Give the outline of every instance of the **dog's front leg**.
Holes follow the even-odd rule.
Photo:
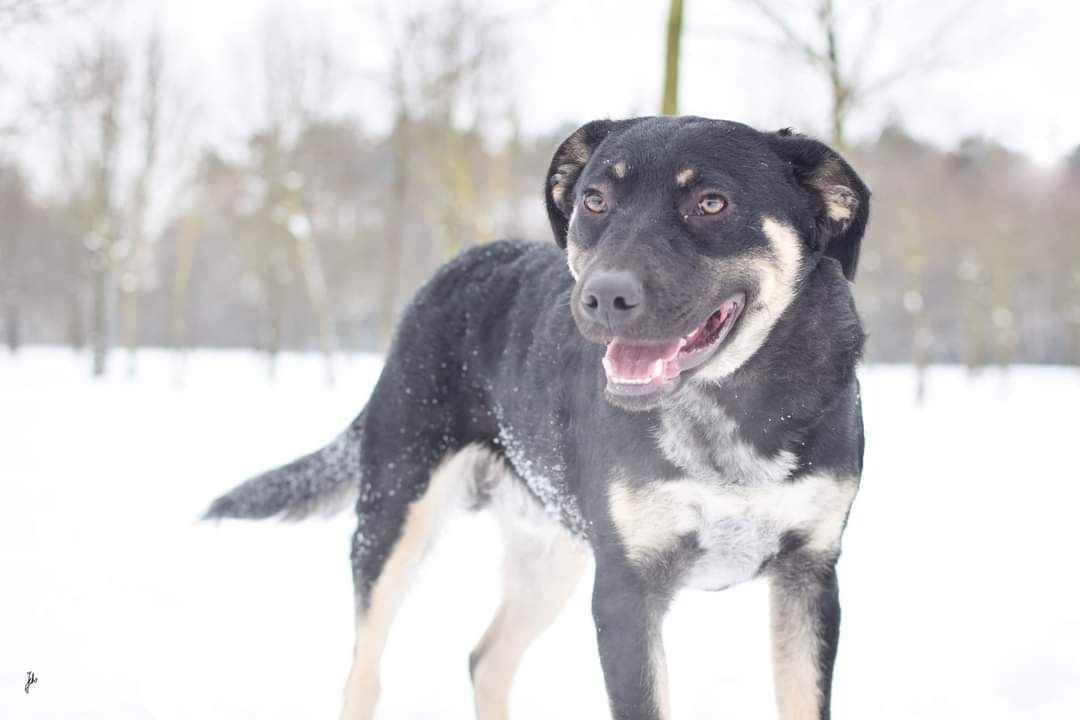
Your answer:
[[[831,684],[839,632],[840,612],[835,557],[823,557],[809,553],[796,553],[776,565],[770,578],[771,624],[775,688],[780,720],[829,720]]]
[[[629,567],[620,562],[606,563],[598,555],[593,597],[593,611],[601,662],[614,720],[665,720],[669,717],[666,668],[661,635],[662,618],[667,606],[667,600],[655,592],[651,592]]]

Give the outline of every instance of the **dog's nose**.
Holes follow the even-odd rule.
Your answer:
[[[645,303],[644,289],[639,277],[628,271],[605,271],[594,272],[584,285],[580,296],[583,312],[590,318],[612,324],[622,323],[637,317],[643,312]]]

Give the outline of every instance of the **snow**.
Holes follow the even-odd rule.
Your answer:
[[[338,385],[328,388],[320,358],[286,355],[272,384],[261,359],[244,353],[198,352],[190,358],[185,386],[175,384],[173,359],[165,353],[143,352],[133,381],[117,357],[118,375],[96,383],[85,378],[88,360],[60,350],[34,348],[0,361],[0,718],[335,718],[352,647],[352,602],[348,563],[350,514],[296,524],[195,521],[209,501],[247,476],[322,445],[342,430],[361,408],[377,374],[379,359],[362,355],[338,361]],[[1065,368],[1017,368],[1006,376],[991,370],[973,379],[957,368],[934,368],[925,407],[912,405],[913,377],[906,367],[871,367],[862,372],[868,443],[864,482],[849,525],[840,569],[844,618],[834,697],[836,718],[1074,718],[1080,703],[1080,604],[1077,565],[1077,409],[1080,405],[1080,370]],[[499,545],[493,521],[484,515],[464,515],[453,522],[420,575],[397,620],[384,661],[381,719],[472,718],[466,657],[496,608]],[[767,638],[766,587],[757,582],[718,594],[687,592],[674,605],[665,628],[675,718],[773,718]],[[526,657],[513,695],[517,719],[605,717],[606,709],[589,612],[589,583],[584,581],[564,614]],[[22,686],[30,669],[40,680],[26,695]]]
[[[535,462],[525,450],[512,427],[505,418],[506,413],[497,403],[494,412],[499,429],[495,444],[502,446],[509,464],[539,502],[548,516],[561,520],[575,537],[587,537],[587,524],[575,495],[565,491],[565,468],[558,462],[548,465],[541,462]],[[563,457],[565,452],[560,445],[556,455]],[[553,444],[560,441],[556,436],[551,438]]]

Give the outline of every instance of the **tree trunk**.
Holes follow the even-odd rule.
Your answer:
[[[680,50],[683,20],[683,0],[671,0],[668,19],[665,62],[665,71],[661,115],[678,115],[678,93]]]
[[[127,287],[122,280],[121,295],[121,310],[124,328],[124,341],[128,358],[127,373],[129,378],[134,378],[136,373],[136,362],[140,331],[139,308],[139,291],[137,287]]]
[[[92,356],[92,375],[99,378],[105,374],[106,370],[109,341],[108,335],[110,275],[109,262],[105,252],[96,252],[92,262],[93,283],[92,318],[91,334]]]
[[[984,325],[987,312],[980,299],[982,293],[981,288],[980,269],[972,262],[971,268],[966,270],[967,275],[961,278],[962,292],[961,321],[962,325],[962,361],[970,375],[974,375],[985,363],[986,358]]]
[[[273,381],[276,377],[277,363],[282,343],[284,319],[284,289],[275,267],[271,266],[268,288],[267,327],[267,338],[266,345],[268,377]]]
[[[0,303],[2,303],[5,342],[10,353],[15,355],[20,345],[20,298],[24,272],[20,272],[20,237],[22,233],[22,224],[25,218],[27,205],[17,196],[13,203],[3,202],[6,198],[0,200],[0,222],[6,220],[5,227],[0,228]]]
[[[443,159],[444,184],[447,189],[446,200],[442,213],[444,242],[443,259],[447,260],[457,255],[472,239],[473,233],[469,232],[480,217],[476,199],[475,177],[470,164],[468,140],[464,133],[455,129],[447,124],[447,137]]]
[[[20,345],[20,319],[19,306],[17,300],[13,298],[6,303],[5,310],[5,341],[9,352],[13,355],[18,352]]]
[[[142,120],[143,142],[142,163],[133,193],[130,232],[132,239],[132,249],[121,277],[121,308],[124,327],[124,340],[128,355],[128,376],[134,378],[137,352],[140,341],[140,305],[147,248],[147,214],[151,182],[157,165],[160,130],[161,93],[164,64],[162,37],[156,26],[148,40],[145,51],[145,75],[144,96],[142,102]]]
[[[81,351],[86,343],[83,308],[80,293],[82,285],[82,276],[79,269],[82,251],[77,241],[73,239],[66,240],[67,281],[65,291],[65,302],[67,317],[67,339],[72,351]]]
[[[840,55],[833,4],[833,0],[822,0],[819,10],[820,22],[825,35],[825,54],[831,94],[831,106],[832,144],[840,150],[846,147],[845,129],[851,94],[845,81],[840,63]]]
[[[170,327],[173,350],[177,357],[177,366],[174,376],[177,383],[182,383],[186,364],[186,354],[190,343],[189,334],[190,283],[196,245],[200,230],[200,218],[194,210],[187,214],[181,226],[177,241],[176,259],[173,278],[171,323]]]
[[[92,339],[93,352],[92,373],[96,378],[105,374],[110,340],[110,323],[112,304],[114,250],[119,228],[118,218],[114,211],[113,194],[114,174],[117,162],[120,133],[119,119],[124,67],[119,51],[115,47],[101,45],[93,67],[96,87],[101,103],[97,129],[100,145],[94,176],[93,201],[90,230],[98,235],[98,245],[92,249],[91,263],[94,280],[93,296]]]
[[[913,316],[913,328],[912,361],[916,375],[915,402],[920,405],[924,404],[927,393],[927,384],[926,380],[929,357],[929,345],[930,333],[924,308],[920,308]]]
[[[925,306],[925,280],[927,265],[927,253],[921,243],[918,232],[919,222],[918,216],[910,212],[903,215],[903,226],[909,230],[904,247],[903,261],[906,278],[906,290],[903,297],[903,305],[911,320],[911,361],[916,374],[915,402],[919,404],[924,402],[926,395],[926,371],[929,360],[930,342],[930,328]]]
[[[337,349],[337,341],[325,278],[317,247],[310,235],[288,231],[289,236],[292,240],[301,274],[304,280],[306,293],[318,331],[319,345],[325,361],[326,380],[329,385],[333,385],[335,379],[334,364],[334,355]],[[290,196],[289,203],[296,212],[299,204],[296,198]]]
[[[1071,363],[1080,369],[1080,261],[1074,267],[1071,278],[1071,307],[1067,307],[1067,320],[1071,328]]]
[[[409,183],[408,173],[409,151],[409,119],[404,107],[399,110],[393,133],[393,177],[390,188],[390,196],[385,217],[384,275],[381,296],[381,324],[378,348],[381,353],[387,351],[392,340],[397,314],[396,306],[400,268],[401,247],[405,236],[402,226],[404,215],[404,202]]]

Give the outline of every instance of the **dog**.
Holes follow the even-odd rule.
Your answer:
[[[762,132],[738,123],[694,117],[646,117],[589,122],[558,145],[543,191],[555,243],[498,242],[469,249],[440,269],[408,306],[369,402],[344,433],[324,449],[248,481],[212,503],[207,518],[299,518],[355,498],[359,523],[350,547],[356,604],[355,657],[345,688],[343,719],[372,718],[378,693],[378,664],[388,629],[414,571],[451,509],[492,508],[505,535],[504,596],[496,616],[469,658],[477,715],[482,720],[507,718],[510,684],[524,652],[561,610],[582,574],[589,552],[596,561],[592,607],[606,688],[615,720],[659,720],[670,717],[661,624],[671,600],[682,588],[720,590],[761,576],[769,580],[776,706],[783,720],[827,719],[840,619],[836,566],[844,528],[860,481],[864,440],[856,368],[865,341],[851,291],[869,211],[870,191],[842,157],[822,142],[788,131]]]

